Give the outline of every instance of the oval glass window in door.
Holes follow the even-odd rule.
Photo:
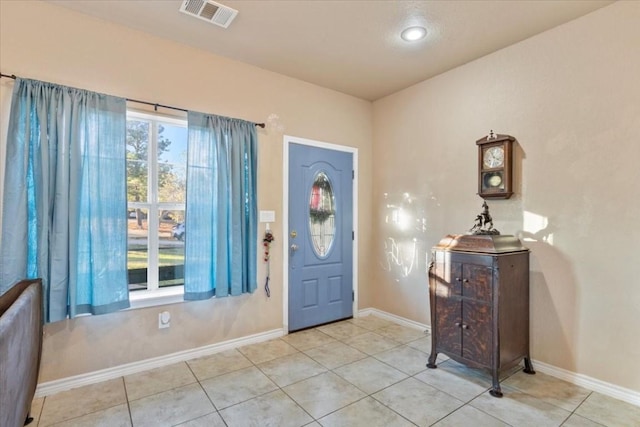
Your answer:
[[[325,172],[321,171],[316,174],[311,190],[309,205],[309,229],[313,248],[317,256],[323,258],[327,256],[334,242],[336,232],[335,217],[335,200],[333,188],[328,177]]]

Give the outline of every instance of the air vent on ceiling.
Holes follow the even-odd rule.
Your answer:
[[[222,27],[227,28],[236,16],[238,11],[229,7],[213,1],[207,0],[184,0],[180,8],[180,11],[186,14],[199,18],[208,22]]]

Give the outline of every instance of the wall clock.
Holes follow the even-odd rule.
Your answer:
[[[492,130],[489,135],[476,141],[478,148],[478,195],[485,199],[508,199],[513,194],[512,185],[512,146],[515,138],[509,135],[494,134]]]

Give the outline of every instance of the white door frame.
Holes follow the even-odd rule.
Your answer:
[[[353,157],[353,161],[354,179],[352,180],[353,190],[353,195],[352,199],[353,205],[352,209],[354,238],[353,243],[352,278],[353,296],[353,316],[356,317],[358,304],[358,220],[358,149],[356,148],[291,136],[283,135],[283,230],[282,239],[283,261],[283,332],[288,335],[288,320],[289,260],[289,189],[288,185],[289,181],[289,144],[291,143],[339,151],[352,153]]]

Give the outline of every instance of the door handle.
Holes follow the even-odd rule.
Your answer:
[[[291,255],[298,250],[298,245],[296,245],[295,243],[290,246],[290,251]]]

